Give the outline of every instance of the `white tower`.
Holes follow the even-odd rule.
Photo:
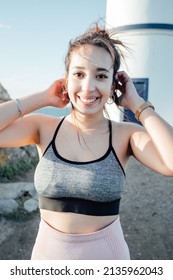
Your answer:
[[[107,28],[116,30],[119,34],[118,37],[122,39],[131,49],[132,55],[129,55],[126,61],[128,65],[124,68],[132,78],[134,78],[138,85],[143,87],[146,99],[150,100],[154,105],[158,113],[170,123],[173,124],[173,0],[107,0],[106,20]]]

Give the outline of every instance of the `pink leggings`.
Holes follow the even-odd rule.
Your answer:
[[[41,220],[38,233],[35,244],[33,250],[31,259],[34,260],[115,260],[113,259],[122,260],[129,260],[130,258],[129,250],[126,242],[124,238],[119,218],[119,216],[114,222],[105,228],[96,232],[87,234],[70,234],[64,233],[54,229],[47,224],[44,220]]]

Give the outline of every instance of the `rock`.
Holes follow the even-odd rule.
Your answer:
[[[30,198],[32,199],[28,199],[28,200],[24,202],[24,209],[28,212],[30,213],[38,209],[38,201],[34,200],[36,199]]]
[[[16,211],[17,211],[18,207],[18,203],[13,199],[1,199],[0,202],[0,214],[6,214],[4,215],[10,214]]]
[[[17,182],[13,183],[0,183],[0,199],[16,199],[22,196],[29,196],[36,197],[36,193],[37,195],[34,185],[34,183],[30,182]]]
[[[34,184],[35,183],[29,182],[17,182],[15,183],[1,183],[0,186],[0,214],[9,214],[14,212],[20,208],[20,211],[22,208],[26,211],[30,213],[38,209],[38,195],[35,189]],[[23,203],[24,199],[26,201]]]
[[[2,103],[11,99],[9,94],[8,93],[4,88],[0,82],[0,103]]]

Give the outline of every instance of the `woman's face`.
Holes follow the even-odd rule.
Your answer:
[[[79,49],[75,51],[71,54],[71,58],[69,67],[68,80],[68,94],[74,108],[81,113],[87,115],[96,113],[102,111],[104,106],[106,102],[109,98],[111,94],[112,81],[113,75],[113,62],[111,56],[104,48],[88,45],[87,46],[83,46]]]

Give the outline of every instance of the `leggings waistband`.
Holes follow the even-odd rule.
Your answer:
[[[94,232],[83,234],[69,233],[65,233],[54,228],[49,225],[45,220],[41,219],[40,227],[44,228],[48,234],[50,233],[54,238],[63,241],[76,242],[80,242],[96,240],[106,237],[109,233],[110,232],[115,231],[116,233],[118,226],[118,229],[122,229],[121,228],[120,222],[119,215],[116,220],[111,223],[111,224],[100,230]]]
[[[64,233],[51,227],[42,219],[40,225],[36,241],[32,254],[32,260],[69,260],[87,260],[122,259],[130,259],[128,247],[124,237],[119,218],[119,216],[115,221],[106,227],[98,231],[90,233],[84,234],[74,234]]]

